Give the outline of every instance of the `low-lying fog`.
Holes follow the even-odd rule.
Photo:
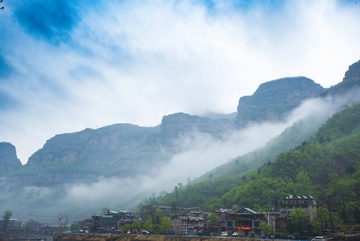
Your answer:
[[[183,136],[176,141],[183,147],[184,152],[174,155],[169,164],[160,169],[149,170],[150,175],[137,178],[127,178],[113,177],[109,178],[99,177],[97,183],[68,185],[62,190],[58,188],[32,187],[26,187],[21,190],[13,190],[1,195],[0,200],[3,210],[12,210],[15,218],[28,219],[30,214],[56,215],[61,212],[72,217],[76,220],[80,217],[89,217],[94,213],[101,213],[103,206],[115,209],[127,209],[134,208],[143,196],[147,197],[154,193],[158,194],[163,191],[171,192],[178,183],[186,184],[188,177],[192,180],[235,157],[248,153],[264,145],[298,120],[310,116],[315,117],[320,121],[325,122],[327,118],[347,104],[348,105],[359,96],[359,90],[350,93],[347,98],[319,98],[306,100],[297,108],[289,114],[285,122],[277,123],[266,122],[259,124],[253,124],[244,129],[230,133],[224,133],[224,140],[215,139],[206,134],[195,132]],[[129,204],[121,204],[140,194]],[[57,218],[52,218],[51,222],[56,222]],[[0,187],[4,181],[4,180],[0,180]]]

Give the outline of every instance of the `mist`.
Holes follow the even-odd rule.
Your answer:
[[[88,184],[68,184],[60,188],[30,187],[23,188],[20,195],[12,202],[2,205],[3,209],[14,209],[14,215],[25,218],[24,214],[39,213],[51,213],[55,215],[60,212],[64,215],[90,217],[93,213],[102,213],[102,208],[106,207],[115,209],[136,210],[136,205],[140,203],[142,198],[147,198],[153,194],[157,195],[162,192],[172,192],[177,183],[187,184],[188,179],[192,180],[238,156],[246,154],[264,146],[272,139],[280,134],[297,121],[309,117],[315,122],[324,123],[330,117],[346,105],[350,105],[353,101],[359,99],[360,89],[354,89],[344,96],[308,99],[302,102],[300,106],[288,114],[285,121],[276,123],[267,122],[248,125],[245,129],[223,134],[221,139],[214,138],[207,134],[201,133],[196,131],[179,137],[176,141],[183,151],[173,156],[168,164],[159,169],[151,169],[147,175],[130,178],[113,177],[109,178],[99,177],[97,182]],[[9,190],[6,195],[2,195],[0,199],[2,203],[14,198],[13,193]],[[3,178],[0,183],[6,183]]]

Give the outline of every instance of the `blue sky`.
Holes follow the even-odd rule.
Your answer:
[[[238,100],[242,96],[252,94],[261,83],[286,76],[307,76],[326,88],[341,81],[349,65],[360,59],[360,4],[355,1],[322,0],[318,1],[217,1],[203,0],[103,1],[67,0],[51,1],[29,0],[4,0],[0,5],[5,7],[0,13],[0,141],[10,142],[16,146],[18,155],[23,163],[49,139],[56,134],[79,131],[88,127],[94,128],[117,123],[130,123],[146,126],[153,126],[159,124],[163,115],[178,112],[201,114],[210,111],[225,113],[235,112]]]

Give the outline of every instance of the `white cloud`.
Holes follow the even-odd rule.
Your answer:
[[[1,112],[0,140],[13,143],[22,162],[26,163],[28,157],[43,145],[45,141],[56,134],[78,131],[87,127],[93,128],[116,123],[131,123],[148,126],[158,125],[163,115],[181,111],[193,114],[200,114],[209,111],[228,113],[236,111],[238,100],[242,95],[251,95],[261,83],[281,77],[302,75],[311,78],[326,87],[340,82],[348,66],[360,58],[360,46],[359,6],[332,0],[314,1],[287,1],[283,7],[275,8],[259,5],[245,9],[235,9],[225,2],[217,1],[216,13],[209,13],[203,5],[188,1],[123,1],[119,3],[104,2],[97,8],[78,8],[82,20],[71,33],[72,41],[55,46],[28,36],[8,14],[7,19],[12,41],[8,46],[5,57],[19,72],[3,87],[10,91],[24,105],[20,108]]]

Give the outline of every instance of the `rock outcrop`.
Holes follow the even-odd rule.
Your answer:
[[[225,133],[233,130],[234,126],[231,120],[223,118],[221,119],[213,119],[206,117],[202,117],[188,114],[184,113],[177,113],[165,116],[163,116],[161,124],[161,132],[149,136],[146,143],[152,145],[156,145],[164,149],[169,152],[174,153],[182,151],[181,147],[177,145],[179,143],[177,141],[179,137],[189,136],[198,133],[207,134],[214,138],[221,139]]]
[[[10,143],[5,142],[1,142],[0,145],[0,177],[3,176],[7,176],[14,172],[19,171],[22,167],[22,165],[19,159],[17,158],[15,146],[14,146]]]
[[[290,78],[284,78],[267,82],[260,85],[259,87],[252,96],[247,96],[241,97],[237,108],[238,114],[235,123],[236,126],[243,127],[252,122],[277,121],[283,120],[287,115],[291,111],[299,105],[304,100],[308,98],[318,97],[324,90],[324,89],[321,85],[317,84],[312,80],[305,77],[294,77]]]
[[[360,60],[349,66],[349,68],[346,72],[342,82],[341,82],[336,85],[331,87],[322,93],[321,94],[322,97],[331,96],[335,96],[344,95],[346,91],[347,92],[351,91],[352,90],[358,90],[360,87]],[[358,95],[360,93],[356,92],[350,94],[354,95]]]

